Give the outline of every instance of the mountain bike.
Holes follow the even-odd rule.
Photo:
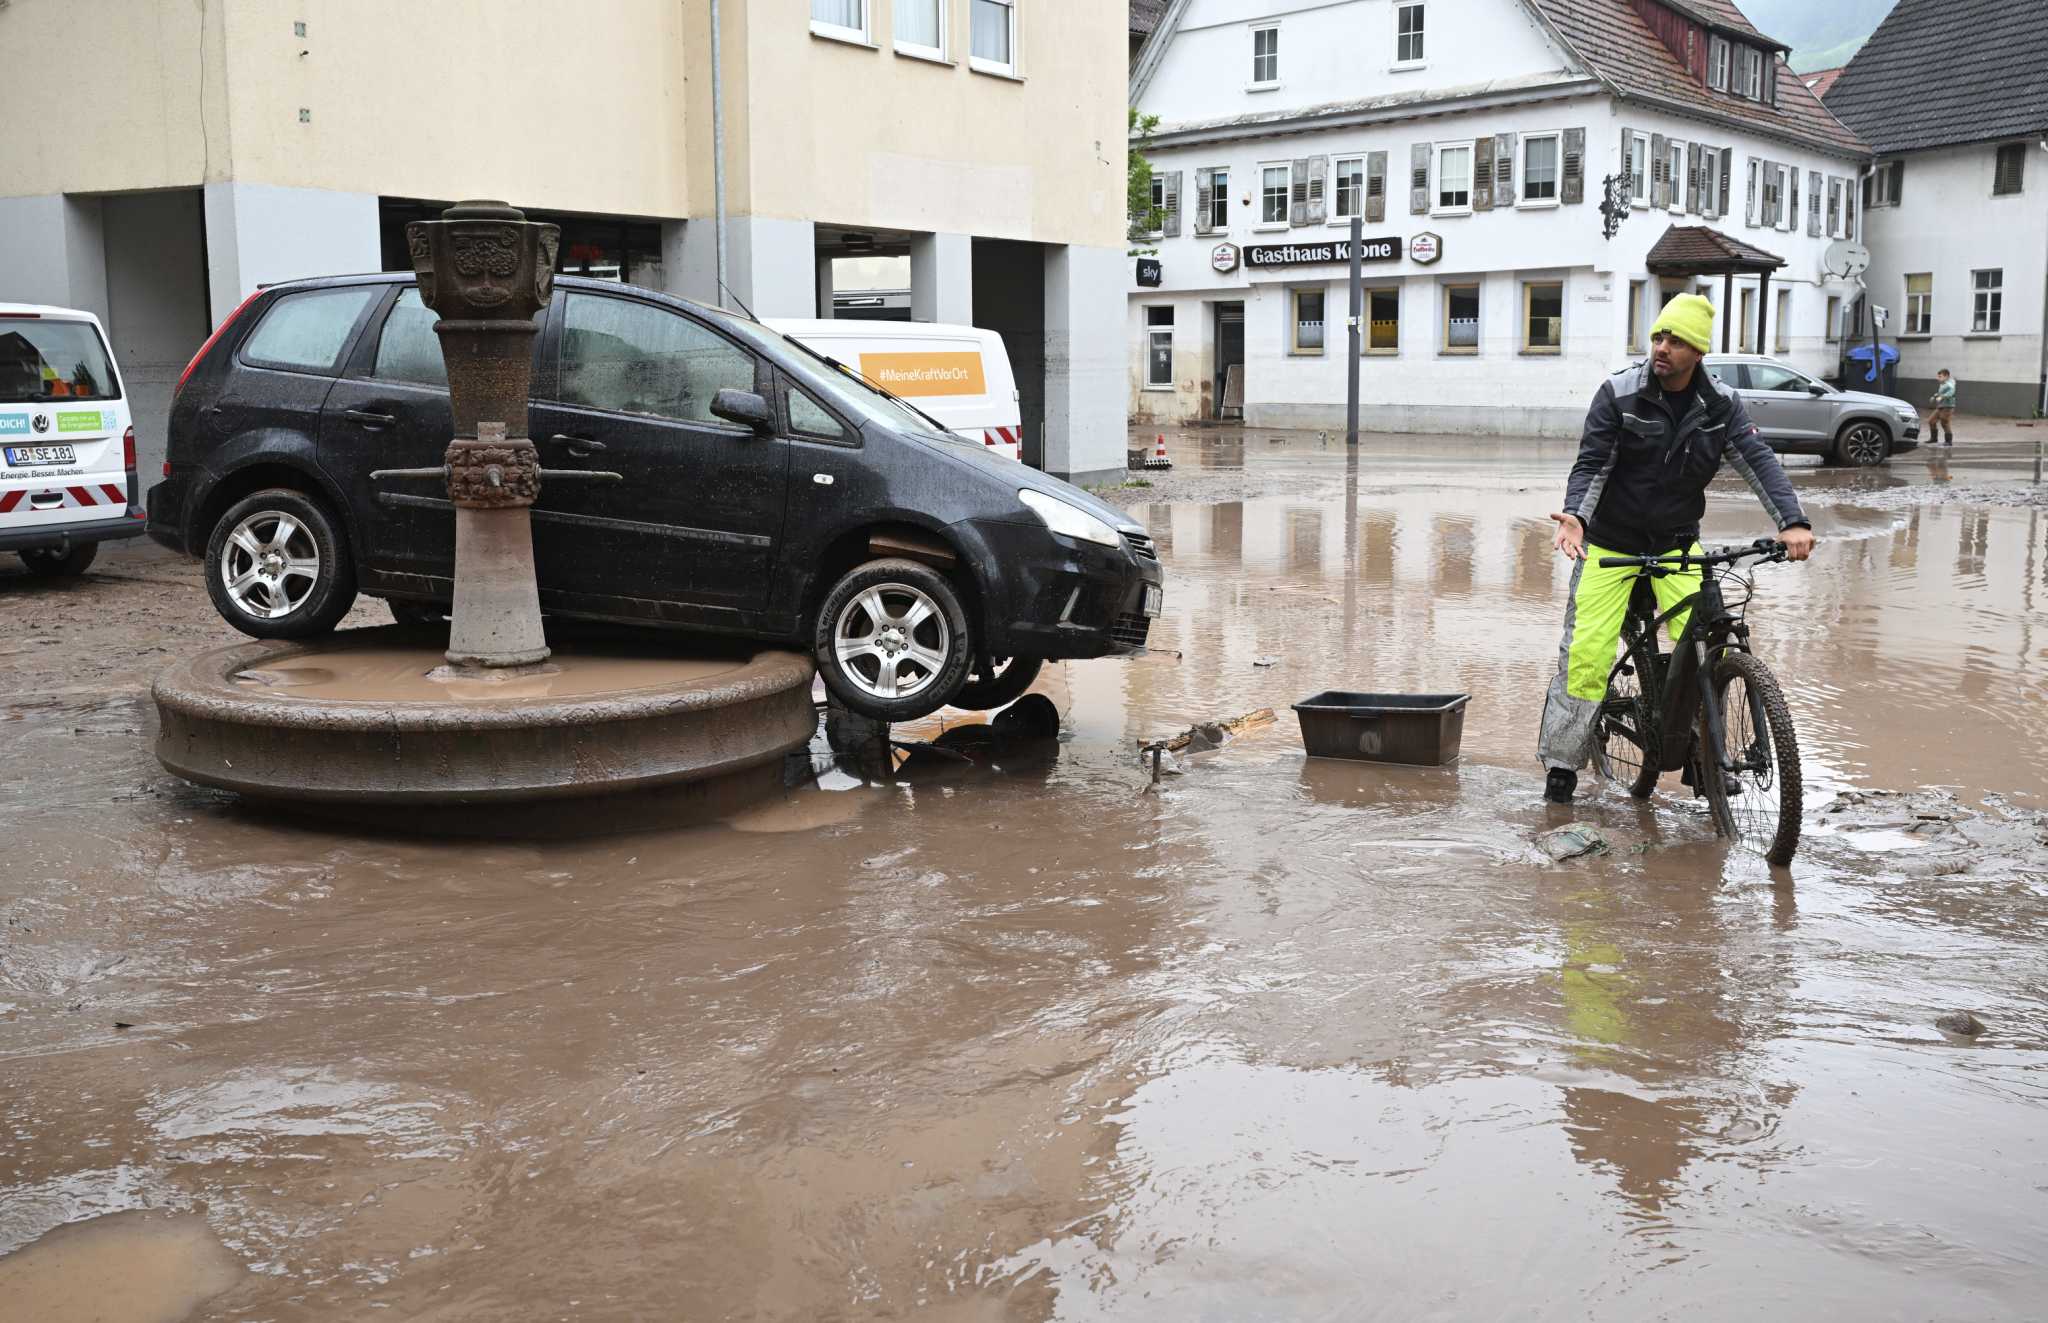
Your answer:
[[[1754,589],[1743,562],[1783,562],[1788,555],[1783,543],[1761,538],[1750,546],[1696,554],[1601,557],[1601,567],[1640,567],[1622,631],[1623,653],[1611,672],[1597,727],[1600,770],[1639,799],[1649,797],[1663,772],[1684,770],[1688,782],[1706,799],[1718,834],[1762,854],[1773,866],[1788,866],[1798,846],[1802,812],[1802,781],[1797,736],[1780,686],[1766,665],[1751,652],[1745,611]],[[1694,567],[1703,570],[1700,589],[1659,615],[1650,580]],[[1671,653],[1660,652],[1658,641],[1674,615],[1692,613]],[[1746,590],[1731,606],[1725,584]]]

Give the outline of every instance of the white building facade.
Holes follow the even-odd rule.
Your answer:
[[[1890,313],[1880,335],[1898,350],[1898,393],[1918,403],[1932,394],[1938,369],[1952,371],[1962,412],[2024,417],[2048,410],[2048,103],[2040,71],[2048,57],[2048,18],[2038,6],[2010,5],[1987,8],[1960,32],[1951,7],[1938,0],[1902,0],[1825,94],[1829,108],[1869,140],[1878,156],[1866,187],[1870,301]],[[1929,87],[1969,87],[1968,97],[1928,97]]]
[[[1178,0],[1133,74],[1133,104],[1160,119],[1147,152],[1163,212],[1155,269],[1135,272],[1129,306],[1132,415],[1161,423],[1240,416],[1251,426],[1341,428],[1346,402],[1349,226],[1360,216],[1365,242],[1360,423],[1369,430],[1576,436],[1598,380],[1642,354],[1649,325],[1669,295],[1696,288],[1715,300],[1730,348],[1767,351],[1811,372],[1834,372],[1849,288],[1824,279],[1821,257],[1831,242],[1855,232],[1862,148],[1780,63],[1781,50],[1730,11],[1713,25],[1650,0]],[[1650,250],[1674,227],[1707,226],[1785,260],[1768,281],[1651,273]],[[1614,179],[1621,222],[1611,239],[1601,208]]]

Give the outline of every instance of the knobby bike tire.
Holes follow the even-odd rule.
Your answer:
[[[1662,714],[1657,696],[1661,682],[1652,660],[1652,651],[1633,640],[1610,673],[1598,726],[1602,756],[1602,770],[1613,780],[1626,786],[1632,797],[1643,800],[1653,792],[1660,774]],[[1611,726],[1610,715],[1629,721],[1639,738],[1633,740],[1624,731]]]
[[[1718,831],[1729,839],[1759,852],[1775,867],[1789,866],[1799,843],[1803,805],[1803,780],[1795,729],[1781,688],[1767,666],[1752,654],[1731,651],[1720,656],[1713,673],[1716,696],[1721,700],[1724,727],[1737,757],[1746,752],[1750,743],[1767,735],[1771,765],[1768,771],[1734,773],[1741,788],[1740,798],[1731,798],[1719,767],[1707,765],[1712,747],[1703,707],[1698,722],[1701,762],[1700,775]],[[1731,706],[1727,699],[1732,685],[1739,680],[1744,691],[1741,702]],[[1768,731],[1755,731],[1755,717],[1760,713]]]

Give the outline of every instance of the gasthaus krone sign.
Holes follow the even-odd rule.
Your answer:
[[[1333,240],[1322,242],[1277,244],[1250,246],[1243,249],[1245,265],[1255,269],[1297,265],[1349,262],[1351,258],[1350,240]],[[1364,262],[1392,261],[1400,257],[1403,244],[1399,237],[1377,237],[1362,239],[1360,259]]]

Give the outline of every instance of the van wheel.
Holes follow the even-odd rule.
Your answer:
[[[356,596],[355,578],[338,525],[324,504],[291,488],[259,490],[231,506],[218,520],[209,539],[203,565],[209,594],[219,614],[239,631],[257,638],[301,639],[327,634],[352,606]]]
[[[951,706],[970,711],[989,711],[1006,706],[1022,696],[1039,675],[1044,663],[1042,658],[1031,657],[991,658],[987,674],[978,662],[966,682],[952,700]]]
[[[19,553],[21,559],[31,574],[46,578],[67,578],[81,576],[96,559],[98,543],[84,543],[63,551],[47,548],[26,550]]]
[[[814,631],[816,663],[830,693],[855,714],[888,722],[916,720],[949,703],[965,682],[972,655],[966,616],[952,587],[942,575],[928,566],[902,558],[867,562],[844,575],[827,594],[819,610]]]

